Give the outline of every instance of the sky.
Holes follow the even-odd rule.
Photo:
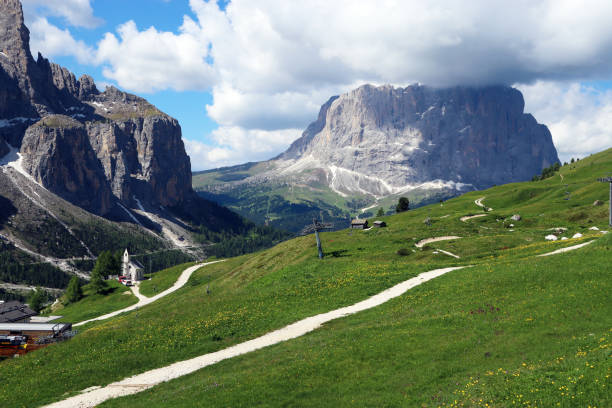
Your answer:
[[[193,171],[268,159],[285,150],[317,116],[320,106],[331,97],[367,83],[403,86],[416,83],[439,87],[462,85],[481,86],[493,84],[511,85],[524,92],[525,110],[550,129],[562,162],[612,147],[612,4],[609,0],[513,0],[428,0],[314,0],[292,1],[268,0],[22,0],[27,25],[31,33],[31,50],[79,74],[92,75],[101,90],[110,84],[141,96],[180,121]]]

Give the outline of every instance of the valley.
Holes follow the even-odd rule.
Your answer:
[[[191,406],[203,398],[215,405],[287,404],[298,398],[307,405],[348,404],[353,399],[376,406],[386,400],[409,405],[453,405],[455,400],[471,406],[474,398],[496,403],[515,395],[504,392],[508,380],[521,399],[543,405],[565,401],[549,381],[565,385],[574,400],[605,403],[608,365],[610,319],[606,306],[606,294],[610,289],[610,238],[606,206],[593,206],[594,201],[606,197],[608,188],[596,178],[612,165],[612,149],[560,168],[565,184],[561,184],[559,174],[543,181],[516,183],[471,193],[443,202],[383,218],[389,227],[364,231],[347,230],[321,233],[325,259],[319,262],[313,236],[296,238],[269,249],[198,269],[182,289],[138,310],[105,321],[86,324],[82,333],[70,341],[3,364],[16,382],[7,383],[12,392],[0,395],[4,403],[23,401],[37,406],[65,399],[64,395],[111,383],[161,367],[225,349],[318,314],[353,305],[427,271],[465,266],[421,285],[380,306],[326,324],[307,335],[224,361],[132,396],[108,401],[101,406]],[[418,246],[423,239],[448,236],[462,237]],[[583,244],[589,244],[565,253],[535,257]],[[22,374],[27,371],[38,385],[35,392]],[[558,234],[558,241],[545,241],[545,235]],[[484,214],[475,201],[493,209]],[[67,368],[57,364],[71,354]],[[567,187],[573,192],[571,200],[564,200]],[[96,378],[79,374],[93,369]],[[541,376],[552,368],[560,374]],[[521,214],[521,221],[511,221],[513,214]],[[487,215],[462,221],[462,216]],[[591,366],[585,369],[582,350]],[[581,381],[565,380],[564,373]],[[440,250],[456,254],[460,259],[446,255]],[[477,380],[466,394],[463,388]],[[579,313],[580,319],[566,317]],[[581,238],[570,238],[579,231]],[[429,227],[422,221],[431,218]]]
[[[0,0],[0,408],[173,407],[526,407],[612,407],[612,143],[609,120],[612,107],[611,8],[602,5],[458,2],[298,2],[181,0],[79,1]]]

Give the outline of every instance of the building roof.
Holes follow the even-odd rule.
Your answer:
[[[25,305],[20,302],[16,301],[9,301],[0,303],[0,323],[9,323],[21,320],[37,315],[37,313]]]
[[[385,224],[386,226],[386,222],[385,221],[377,220],[372,224],[379,225]]]
[[[355,219],[351,221],[352,226],[353,225],[363,225],[368,223],[367,219]]]
[[[144,269],[144,266],[137,261],[135,260],[130,260],[130,264],[139,269]]]
[[[69,329],[73,326],[69,323],[0,323],[0,331],[38,331],[61,332]]]

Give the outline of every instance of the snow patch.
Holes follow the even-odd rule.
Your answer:
[[[143,226],[137,218],[124,206],[120,203],[118,203],[118,204],[127,214],[134,222],[141,226]]]
[[[8,167],[12,168],[21,174],[25,177],[30,181],[34,183],[40,187],[46,190],[43,186],[28,173],[23,167],[23,156],[20,154],[18,149],[9,144],[7,144],[11,150],[0,160],[0,166]],[[33,192],[37,195],[39,193]]]

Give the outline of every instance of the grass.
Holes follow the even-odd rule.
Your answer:
[[[226,362],[162,386],[188,390],[176,398],[156,391],[109,404],[146,403],[157,407],[172,398],[175,406],[199,406],[203,400],[214,405],[298,405],[302,406],[339,405],[384,406],[447,405],[476,374],[481,379],[489,370],[524,370],[523,362],[547,371],[557,357],[569,356],[589,344],[576,341],[591,333],[600,338],[612,327],[607,295],[610,289],[610,235],[575,253],[546,258],[533,257],[583,240],[545,241],[551,227],[568,227],[567,236],[580,232],[590,237],[602,237],[588,227],[607,228],[607,211],[592,205],[595,199],[607,200],[608,186],[594,180],[612,166],[612,149],[579,162],[575,169],[562,168],[573,197],[564,201],[566,188],[557,177],[534,183],[517,183],[468,194],[449,201],[384,218],[389,227],[367,231],[342,231],[321,233],[326,259],[319,262],[312,235],[281,243],[274,248],[199,269],[183,289],[144,308],[107,321],[92,323],[75,339],[2,364],[3,380],[0,396],[0,406],[33,406],[59,400],[88,387],[104,384],[171,363],[222,349],[312,315],[355,303],[426,270],[455,265],[475,265],[434,280],[381,307],[331,323],[307,336]],[[461,223],[458,217],[479,211],[473,200],[482,197],[493,210],[488,216]],[[419,251],[414,245],[419,239],[453,234],[463,238],[434,243]],[[523,217],[510,232],[507,219],[516,212]],[[437,247],[458,254],[459,260],[435,252]],[[481,313],[489,304],[500,309],[500,313]],[[505,384],[490,376],[492,390]],[[402,247],[411,249],[406,257],[396,254]],[[597,401],[594,389],[588,392],[588,398]],[[478,405],[478,401],[464,400],[465,406]],[[422,223],[426,217],[433,219],[430,227]],[[492,394],[500,406],[507,405]]]
[[[195,262],[179,265],[160,271],[145,275],[149,279],[142,282],[139,288],[141,294],[148,297],[152,297],[160,293],[173,286],[182,272],[188,267],[195,265]]]
[[[116,281],[106,281],[109,288],[107,295],[94,294],[89,285],[83,285],[83,291],[84,297],[78,302],[65,306],[61,306],[44,314],[63,316],[57,321],[75,323],[86,320],[130,306],[137,303],[137,299],[127,287]]]
[[[324,328],[295,340],[223,362],[133,396],[106,402],[103,407],[192,407],[205,400],[207,406],[383,406],[434,407],[477,406],[604,407],[610,404],[612,336],[612,319],[607,299],[612,287],[609,268],[602,268],[609,260],[612,241],[610,236],[582,251],[553,257],[499,264],[493,268],[488,265],[452,272],[378,308],[326,324]]]

